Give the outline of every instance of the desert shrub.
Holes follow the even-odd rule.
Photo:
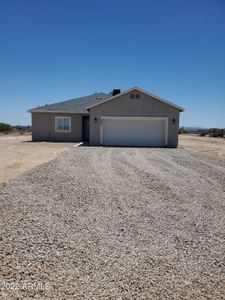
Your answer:
[[[212,137],[221,137],[223,138],[225,134],[225,130],[224,129],[214,128],[210,128],[209,131],[209,136]]]
[[[187,132],[184,127],[181,127],[179,130],[179,134],[182,134],[187,133]]]
[[[15,125],[17,126],[13,126],[14,130],[18,132],[30,132],[31,130],[31,126],[27,125]]]
[[[206,136],[206,132],[200,132],[200,134],[198,134],[202,137]]]
[[[13,129],[11,125],[3,123],[0,123],[0,132],[3,133],[7,134],[13,131]]]

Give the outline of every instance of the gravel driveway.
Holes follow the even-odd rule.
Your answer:
[[[77,147],[61,154],[54,160],[36,168],[0,187],[1,212],[0,261],[3,299],[32,299],[36,295],[37,299],[189,299],[225,299],[225,163],[215,159],[202,156],[183,149],[107,148],[95,147]]]

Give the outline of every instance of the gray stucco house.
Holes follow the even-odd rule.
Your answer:
[[[29,110],[32,114],[32,141],[49,141],[78,142],[85,141],[93,145],[130,146],[149,146],[172,147],[177,147],[178,142],[179,120],[180,112],[184,111],[183,108],[137,87],[125,91],[115,90],[110,94],[102,93],[96,93],[88,96],[39,107]]]

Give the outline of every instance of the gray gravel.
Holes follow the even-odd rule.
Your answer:
[[[36,168],[0,187],[1,215],[0,255],[1,265],[2,299],[90,299],[225,299],[225,162],[199,155],[183,149],[105,148],[79,147],[63,153],[54,160]]]

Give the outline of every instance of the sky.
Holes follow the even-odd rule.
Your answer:
[[[108,92],[115,88],[119,88],[123,91],[132,87],[137,86],[185,108],[185,112],[181,114],[180,126],[221,127],[225,128],[225,0],[90,0],[0,0],[0,122],[25,125],[32,123],[27,109],[35,107],[91,94],[97,91]]]

